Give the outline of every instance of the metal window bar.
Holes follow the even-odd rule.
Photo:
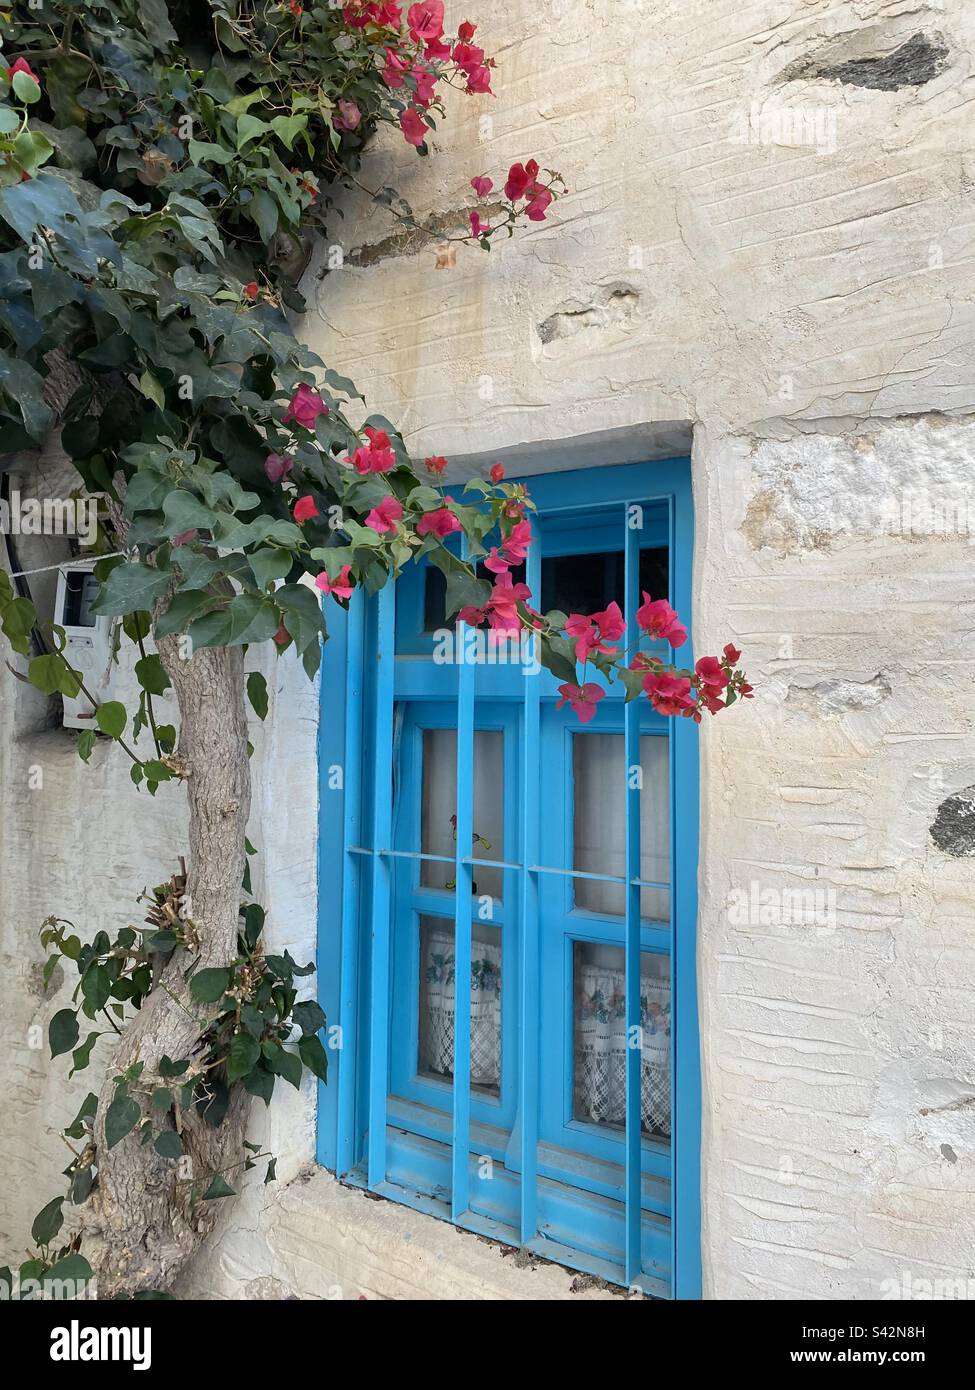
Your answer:
[[[626,1048],[625,1058],[624,1201],[625,1252],[624,1278],[632,1286],[642,1271],[641,1245],[642,1165],[641,1123],[642,1032],[640,1006],[640,963],[641,889],[635,884],[640,875],[641,853],[640,777],[633,774],[641,769],[639,705],[635,699],[624,706],[625,806],[626,895],[624,973]],[[624,514],[626,526],[624,556],[625,618],[631,632],[639,599],[639,530],[629,525],[632,504],[627,504]]]
[[[372,943],[370,981],[369,1050],[370,1083],[368,1109],[369,1137],[367,1172],[369,1188],[375,1189],[386,1181],[386,1126],[389,1056],[391,897],[390,867],[386,855],[372,855]],[[372,779],[372,846],[384,846],[390,843],[392,802],[389,765],[384,754],[393,741],[394,645],[395,590],[391,580],[380,591],[377,604],[377,662]]]
[[[539,1010],[539,889],[537,860],[539,853],[539,785],[537,772],[540,754],[540,690],[538,677],[524,680],[522,747],[522,801],[520,823],[521,890],[520,897],[521,920],[520,1079],[520,1234],[522,1246],[530,1245],[538,1233],[537,1199],[539,1051],[540,1047]],[[538,544],[529,549],[526,580],[533,596],[541,596],[541,561]]]
[[[366,608],[364,596],[358,590],[353,596],[348,612],[345,687],[346,734],[344,748],[344,843],[347,848],[342,865],[342,904],[340,966],[340,1018],[345,1036],[351,1042],[358,1033],[357,1005],[359,990],[359,931],[361,868],[353,850],[348,847],[360,838],[362,827],[362,790],[359,772],[362,744],[362,718]],[[336,1171],[340,1174],[350,1171],[355,1163],[355,1074],[351,1048],[340,1053],[338,1071]]]
[[[474,684],[476,667],[463,659],[458,665],[458,692],[456,782],[455,929],[455,987],[451,1198],[452,1219],[457,1222],[468,1212],[469,1204],[471,993],[468,982],[471,978],[473,873],[468,850],[473,838]],[[457,627],[462,650],[467,625],[458,619]],[[462,559],[468,558],[466,536],[462,541]]]

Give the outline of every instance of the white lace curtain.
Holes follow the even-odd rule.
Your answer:
[[[576,953],[575,1105],[577,1118],[618,1126],[625,1125],[625,1073],[627,1046],[625,1011],[625,982],[620,949],[593,947],[587,960]],[[642,1030],[641,1085],[641,1127],[646,1132],[670,1136],[670,990],[668,978],[645,971],[640,978],[640,1014]]]
[[[429,1071],[448,1077],[453,1075],[454,1030],[456,1006],[456,975],[453,931],[429,928],[424,932],[423,969],[423,1016],[421,1020],[422,1060]],[[469,996],[471,1025],[471,1084],[497,1090],[500,1082],[501,1027],[501,954],[499,945],[475,939],[472,943],[472,958]]]

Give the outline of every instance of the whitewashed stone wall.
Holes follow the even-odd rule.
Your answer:
[[[496,102],[456,100],[426,163],[394,139],[380,142],[362,174],[367,183],[395,182],[420,214],[452,212],[465,223],[470,177],[531,155],[562,172],[572,191],[544,222],[488,255],[462,248],[452,269],[353,200],[334,230],[347,264],[319,280],[309,271],[308,341],[364,388],[370,406],[404,422],[413,452],[448,454],[458,477],[497,457],[523,472],[661,456],[694,446],[698,644],[711,650],[730,638],[743,649],[757,698],[702,730],[700,974],[704,1084],[704,1256],[708,1297],[869,1298],[975,1276],[975,989],[973,645],[975,498],[971,110],[975,12],[961,0],[795,0],[496,0],[481,9],[479,38],[497,55]],[[177,800],[137,798],[121,765],[81,769],[58,730],[29,731],[41,714],[2,668],[0,920],[4,997],[0,1155],[9,1183],[2,1243],[15,1250],[64,1163],[55,1134],[72,1109],[58,1071],[25,1045],[26,1029],[61,1005],[38,998],[36,923],[51,910],[116,925],[138,888],[163,876],[182,842]],[[553,1267],[523,1268],[476,1238],[341,1188],[313,1167],[313,1099],[296,1096],[271,1108],[267,1139],[282,1155],[278,1187],[248,1189],[185,1282],[187,1293],[252,1297],[594,1297]],[[274,708],[255,765],[258,790],[250,838],[261,841],[274,940],[308,953],[315,937],[315,692],[279,665]],[[40,760],[48,771],[44,795],[26,791],[24,767]],[[790,924],[798,891],[818,916]]]

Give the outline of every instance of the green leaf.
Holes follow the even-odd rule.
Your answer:
[[[327,1056],[320,1040],[316,1035],[312,1034],[300,1038],[297,1045],[300,1058],[306,1067],[314,1073],[316,1077],[323,1082],[327,1082],[327,1073],[328,1067]]]
[[[262,1062],[243,1079],[243,1087],[250,1095],[263,1099],[266,1105],[270,1105],[275,1079],[274,1075],[267,1070],[266,1063]]]
[[[41,1277],[42,1290],[70,1283],[80,1290],[81,1285],[92,1278],[91,1266],[85,1257],[75,1252],[70,1253],[54,1263]]]
[[[103,585],[91,610],[100,615],[117,616],[143,609],[150,609],[165,593],[169,587],[172,576],[167,571],[132,562],[120,564],[113,569]]]
[[[247,593],[236,596],[224,606],[196,620],[189,629],[189,636],[195,648],[211,646],[231,646],[270,640],[280,627],[280,615],[274,603]]]
[[[97,1110],[97,1097],[95,1093],[88,1093],[72,1124],[63,1131],[68,1138],[83,1139],[89,1130],[84,1121],[93,1119]]]
[[[293,557],[287,550],[271,547],[266,547],[253,552],[248,557],[258,588],[265,590],[271,582],[286,578],[293,566]]]
[[[161,663],[159,655],[152,653],[139,660],[135,666],[135,673],[140,686],[151,695],[161,695],[170,688],[171,682]]]
[[[72,1050],[78,1042],[80,1032],[76,1014],[73,1009],[62,1009],[53,1016],[49,1025],[49,1041],[52,1059]]]
[[[105,1119],[105,1132],[107,1148],[112,1149],[131,1131],[141,1118],[141,1110],[139,1104],[123,1089],[119,1088],[107,1111]]]
[[[95,713],[96,724],[101,732],[114,738],[119,738],[125,729],[127,718],[127,713],[124,705],[116,701],[110,701],[98,706]]]
[[[184,631],[191,621],[199,616],[216,602],[214,594],[198,589],[182,590],[175,595],[156,624],[156,636],[164,636]]]
[[[34,104],[40,99],[41,91],[39,83],[28,74],[19,70],[13,77],[12,82],[13,91],[20,100],[26,104]]]
[[[100,1035],[96,1032],[90,1032],[86,1038],[85,1042],[73,1051],[73,1065],[70,1075],[85,1068],[89,1065],[91,1052]]]
[[[245,1031],[234,1035],[231,1044],[227,1067],[227,1082],[237,1081],[251,1071],[261,1056],[260,1042]]]
[[[84,762],[88,762],[95,745],[95,732],[91,728],[80,731],[76,745],[79,756]]]
[[[179,1135],[174,1129],[166,1129],[156,1136],[154,1143],[154,1149],[160,1156],[170,1159],[179,1159],[183,1154],[183,1145]]]
[[[71,698],[77,697],[81,687],[81,676],[68,665],[65,658],[59,653],[50,653],[33,658],[28,666],[28,678],[31,684],[46,694],[60,693]]]
[[[215,1174],[202,1197],[203,1200],[209,1200],[236,1195],[235,1191],[220,1174]]]
[[[147,367],[141,375],[138,383],[140,391],[157,405],[160,410],[165,410],[166,406],[165,390],[162,384],[154,374]]]
[[[281,1076],[297,1089],[300,1089],[302,1074],[302,1061],[296,1054],[286,1051],[281,1045],[274,1045],[268,1049],[269,1054],[265,1053],[265,1065],[274,1073]]]
[[[319,1004],[314,999],[296,1004],[292,1012],[292,1018],[299,1027],[304,1035],[313,1035],[326,1026],[326,1017]]]
[[[266,717],[268,710],[268,697],[266,679],[260,672],[251,672],[247,678],[246,686],[248,698],[252,707],[259,718],[263,721]]]
[[[191,995],[197,1001],[203,1003],[212,1003],[218,1001],[230,986],[232,972],[230,968],[217,967],[200,970],[192,978],[190,985]]]
[[[39,1245],[48,1245],[59,1232],[63,1224],[63,1217],[62,1208],[65,1198],[61,1196],[52,1200],[41,1210],[35,1218],[31,1228],[32,1239]]]

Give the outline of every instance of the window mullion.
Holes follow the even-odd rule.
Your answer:
[[[520,1092],[521,1164],[520,1197],[521,1245],[528,1246],[537,1235],[537,1165],[539,1114],[539,881],[536,869],[539,857],[540,710],[540,673],[533,664],[523,672],[522,801],[519,826],[521,874],[520,971],[521,992],[520,1023]],[[536,602],[540,602],[541,588],[540,540],[529,550],[526,580]],[[531,638],[537,648],[538,636]]]
[[[624,706],[626,895],[625,932],[625,1014],[626,1036],[625,1071],[625,1279],[631,1285],[641,1274],[641,1207],[642,1185],[641,1162],[641,1078],[642,1038],[640,1004],[641,849],[640,790],[641,777],[635,773],[642,768],[640,751],[639,701],[633,700]],[[639,529],[630,525],[631,507],[629,503],[625,509],[625,614],[628,630],[632,630],[639,601]]]
[[[369,1034],[370,1052],[368,1186],[374,1189],[386,1181],[386,1137],[389,1058],[391,905],[391,864],[386,852],[391,846],[392,808],[391,772],[387,754],[393,743],[395,585],[390,579],[379,592],[377,603],[377,652],[374,720],[371,859],[373,935],[370,980]]]
[[[346,629],[346,682],[345,697],[346,731],[344,754],[344,801],[341,946],[340,959],[340,1017],[343,1034],[351,1044],[358,1035],[359,957],[359,939],[361,859],[354,851],[362,837],[362,719],[364,655],[365,599],[358,590],[350,601]],[[339,1175],[350,1171],[356,1162],[355,1143],[355,1047],[351,1045],[340,1053],[338,1071],[336,1170]]]
[[[467,1213],[469,1206],[470,1088],[472,912],[473,869],[471,864],[473,836],[474,689],[475,665],[466,659],[465,641],[467,625],[457,619],[458,684],[455,891],[455,994],[452,1135],[452,1219],[457,1222]],[[467,558],[466,538],[461,555]]]

